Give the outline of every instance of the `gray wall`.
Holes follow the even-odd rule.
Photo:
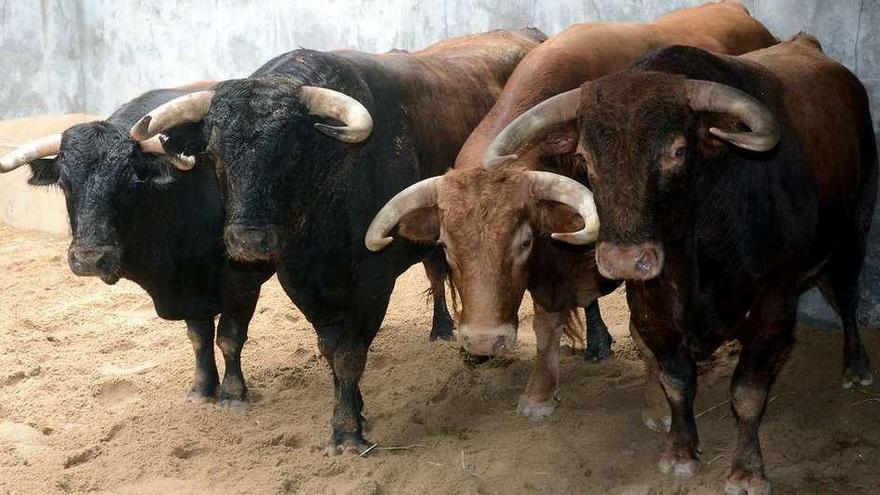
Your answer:
[[[145,90],[204,78],[219,79],[245,76],[274,55],[302,46],[317,49],[352,48],[382,52],[392,48],[415,49],[447,37],[502,27],[536,26],[552,35],[571,23],[593,20],[648,20],[675,8],[699,4],[701,0],[268,0],[192,0],[147,2],[135,0],[0,0],[0,119],[50,112],[86,112],[104,114]],[[805,29],[820,38],[828,53],[855,71],[870,89],[880,116],[880,30],[880,0],[744,0],[744,4],[781,39]]]
[[[354,48],[369,51],[386,51],[392,48],[417,49],[443,38],[504,27],[537,26],[551,36],[571,23],[595,20],[648,20],[672,9],[704,3],[700,0],[241,0],[191,0],[147,2],[140,0],[0,0],[0,119],[44,113],[79,112],[107,114],[122,103],[151,88],[172,86],[199,79],[224,79],[245,76],[271,57],[300,46],[317,49]],[[880,0],[743,0],[744,5],[778,37],[784,39],[803,29],[819,37],[827,53],[847,66],[863,80],[873,100],[875,130],[880,128]],[[880,324],[880,225],[875,217],[874,236],[866,269],[861,320]],[[813,293],[802,307],[803,313],[814,319],[836,321],[832,311]]]

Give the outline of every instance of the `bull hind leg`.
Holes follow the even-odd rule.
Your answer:
[[[732,459],[731,472],[727,481],[725,490],[727,494],[770,495],[771,487],[765,475],[764,462],[759,440],[758,430],[766,408],[769,390],[792,346],[795,312],[793,307],[788,316],[771,324],[768,328],[762,329],[751,341],[745,342],[731,384],[731,404],[738,427],[737,445]]]
[[[186,320],[188,336],[193,346],[196,362],[194,379],[190,390],[186,399],[193,402],[204,402],[214,397],[219,383],[218,372],[215,361],[213,342],[215,329],[213,319],[206,320]]]
[[[585,308],[586,330],[586,335],[587,343],[584,355],[585,360],[589,362],[599,362],[607,359],[613,356],[613,352],[611,347],[613,340],[601,315],[598,300]]]
[[[449,312],[446,300],[445,288],[446,270],[444,261],[438,255],[432,255],[432,257],[423,262],[427,277],[430,283],[430,289],[433,301],[433,312],[432,329],[428,340],[433,341],[439,339],[448,341],[454,339],[454,322]]]
[[[520,398],[517,410],[522,415],[533,421],[543,420],[554,412],[558,403],[556,396],[559,380],[559,344],[568,316],[566,312],[547,312],[538,303],[534,303],[535,316],[533,322],[533,326],[536,336],[537,353],[530,378],[524,393]]]
[[[868,386],[874,381],[867,352],[860,338],[856,315],[858,300],[858,279],[861,269],[864,251],[863,247],[857,252],[852,252],[858,247],[842,242],[842,249],[849,248],[846,253],[837,252],[833,255],[825,272],[818,281],[818,286],[825,297],[840,316],[844,335],[844,369],[843,388],[850,388],[854,385]]]

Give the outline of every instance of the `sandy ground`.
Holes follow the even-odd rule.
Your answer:
[[[728,405],[720,406],[699,417],[704,466],[697,478],[683,481],[661,477],[653,466],[665,440],[640,424],[643,371],[626,331],[627,311],[621,292],[602,300],[603,311],[615,337],[616,359],[595,366],[568,352],[563,359],[559,410],[544,423],[531,423],[515,413],[516,400],[526,380],[534,350],[529,309],[524,309],[520,343],[513,356],[473,367],[463,364],[453,343],[427,343],[431,311],[421,292],[427,286],[420,266],[401,277],[383,327],[373,347],[363,383],[370,438],[382,447],[410,447],[402,450],[376,449],[365,458],[351,456],[323,457],[313,449],[328,435],[332,395],[329,372],[317,353],[313,331],[273,280],[265,286],[244,354],[245,371],[256,402],[243,411],[185,402],[194,363],[182,323],[158,320],[146,295],[126,280],[109,288],[96,279],[74,278],[65,264],[66,239],[0,226],[0,493],[108,492],[113,493],[607,493],[647,494],[717,493],[722,489],[735,431]],[[768,469],[777,493],[880,494],[880,387],[855,392],[841,390],[841,334],[800,328],[798,345],[778,384],[762,432]],[[697,404],[698,412],[724,402],[735,351],[726,348],[703,372]],[[870,353],[880,363],[880,335],[874,330],[865,335]]]

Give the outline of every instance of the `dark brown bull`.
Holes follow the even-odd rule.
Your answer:
[[[857,331],[856,313],[858,281],[877,190],[877,153],[866,93],[856,76],[824,55],[816,39],[802,33],[787,43],[739,57],[717,56],[695,48],[673,47],[655,53],[631,69],[589,83],[554,98],[526,113],[519,125],[504,131],[519,138],[499,145],[500,154],[511,153],[555,123],[577,119],[581,130],[578,151],[586,162],[601,222],[596,259],[602,275],[626,280],[632,334],[656,360],[654,368],[673,414],[668,446],[659,463],[660,470],[686,476],[697,472],[699,446],[693,407],[696,390],[696,361],[709,356],[723,341],[738,340],[743,348],[731,385],[731,400],[739,431],[726,493],[769,494],[758,434],[770,387],[792,346],[798,295],[816,284],[841,315],[845,337],[846,386],[873,382],[868,358]]]
[[[469,138],[456,160],[456,168],[441,179],[428,180],[399,195],[378,214],[366,239],[370,249],[381,249],[386,243],[381,240],[399,222],[399,235],[425,244],[438,241],[446,247],[446,256],[462,302],[459,337],[468,351],[475,354],[498,354],[514,345],[518,323],[517,312],[526,288],[532,293],[536,316],[534,324],[539,353],[519,411],[534,420],[550,414],[555,407],[554,397],[558,384],[558,342],[573,310],[580,306],[588,308],[588,350],[596,351],[601,322],[596,301],[621,283],[600,277],[591,248],[576,248],[551,240],[550,233],[575,231],[584,226],[570,207],[563,206],[566,194],[554,193],[549,183],[558,185],[564,182],[541,180],[527,170],[553,170],[587,181],[585,175],[571,167],[576,157],[570,152],[577,135],[574,123],[556,127],[540,146],[521,154],[515,166],[490,170],[480,167],[491,142],[502,129],[527,109],[546,98],[623,67],[650,50],[671,43],[692,44],[723,53],[742,53],[773,44],[776,39],[738,3],[725,2],[672,12],[651,23],[586,23],[569,28],[528,54],[514,72],[496,104]],[[579,208],[576,200],[568,205]]]

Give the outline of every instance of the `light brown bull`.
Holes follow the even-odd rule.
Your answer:
[[[518,156],[498,159],[498,146],[518,136],[498,134],[524,111],[551,96],[621,68],[653,49],[671,44],[693,45],[721,53],[739,54],[773,44],[777,40],[737,2],[724,2],[676,11],[649,23],[591,23],[574,25],[532,51],[515,70],[494,107],[468,139],[456,160],[456,169],[439,178],[424,181],[394,197],[376,217],[366,237],[367,247],[376,251],[388,243],[381,240],[399,223],[398,235],[421,242],[440,242],[445,248],[454,283],[460,293],[462,305],[459,337],[465,349],[474,354],[499,354],[512,347],[518,326],[517,311],[527,287],[533,295],[536,315],[534,326],[538,343],[538,355],[526,392],[520,402],[519,412],[535,420],[553,412],[558,381],[558,342],[572,311],[580,306],[589,307],[620,284],[599,276],[591,246],[573,247],[564,243],[589,244],[594,240],[596,213],[558,190],[561,182],[534,178],[532,170],[556,171],[586,183],[586,175],[571,147],[578,135],[572,122],[556,126],[539,142],[517,150]],[[576,230],[583,225],[574,212],[579,209],[588,224],[581,236],[556,235],[554,241],[549,234]],[[645,416],[650,426],[659,428],[666,411]],[[503,160],[503,168],[488,170],[479,165],[492,167]]]

